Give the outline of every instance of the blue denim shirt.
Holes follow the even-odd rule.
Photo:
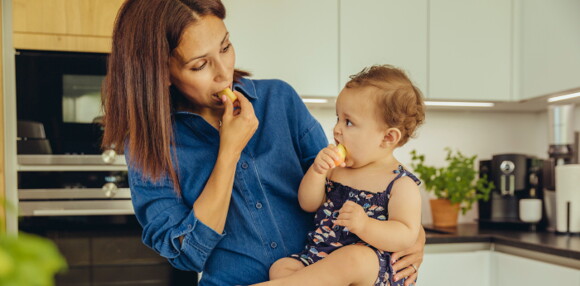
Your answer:
[[[241,79],[240,83],[234,84],[234,89],[244,94],[251,101],[260,125],[243,151],[237,164],[231,200],[224,232],[219,234],[197,219],[192,207],[205,185],[214,167],[219,147],[219,132],[198,115],[187,112],[176,112],[174,116],[175,140],[182,197],[178,198],[168,177],[156,183],[141,175],[140,171],[129,163],[129,178],[132,198],[136,216],[143,228],[143,242],[164,257],[177,269],[203,272],[201,286],[250,284],[268,280],[268,269],[277,259],[302,250],[305,244],[306,234],[313,226],[313,214],[304,212],[298,204],[297,193],[302,177],[320,150],[328,144],[321,125],[315,120],[291,86],[280,80],[257,80]],[[179,242],[179,236],[184,236],[183,243]],[[128,163],[131,155],[126,155]]]

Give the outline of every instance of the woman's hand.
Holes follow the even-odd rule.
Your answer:
[[[227,96],[223,95],[221,99],[225,106],[225,110],[222,119],[222,125],[220,128],[220,149],[239,155],[245,147],[257,129],[259,124],[259,122],[254,112],[253,106],[245,96],[238,92],[234,91],[239,99],[236,102],[237,107],[234,111],[234,104]]]
[[[395,273],[394,280],[397,281],[406,277],[405,286],[416,285],[416,281],[418,276],[418,270],[423,261],[425,241],[425,231],[421,228],[420,234],[415,244],[410,248],[406,250],[393,253],[392,255],[393,265],[393,269]]]
[[[335,145],[331,144],[319,152],[312,166],[314,171],[319,174],[326,175],[328,171],[338,166],[334,163],[340,160],[340,157],[338,149]],[[344,167],[345,163],[344,162],[339,165]]]

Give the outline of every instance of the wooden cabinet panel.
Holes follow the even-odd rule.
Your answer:
[[[13,18],[14,46],[18,49],[26,49],[72,51],[97,52],[109,52],[114,21],[118,10],[124,0],[13,0]]]
[[[4,144],[4,130],[6,130],[4,124],[4,103],[3,92],[4,88],[3,83],[3,75],[2,73],[3,69],[0,69],[0,130],[2,130],[0,133],[0,233],[5,231],[6,222],[6,218],[4,204],[6,195],[5,194],[5,175]],[[2,15],[3,8],[0,3],[0,23],[2,23]],[[3,56],[0,56],[0,66],[3,66]],[[0,52],[3,52],[3,46],[1,41],[0,44]],[[2,38],[3,29],[0,29],[0,38]]]

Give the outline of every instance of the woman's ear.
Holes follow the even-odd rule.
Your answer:
[[[397,128],[389,128],[385,130],[385,131],[382,143],[382,147],[396,147],[402,136],[402,135],[401,131]]]

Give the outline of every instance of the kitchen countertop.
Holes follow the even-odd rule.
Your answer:
[[[539,232],[525,231],[503,230],[480,229],[476,223],[471,224],[460,224],[455,228],[439,228],[428,225],[424,225],[426,236],[427,244],[461,243],[480,242],[494,243],[500,245],[505,245],[528,250],[550,254],[571,259],[580,260],[580,235],[574,235],[556,234],[552,232],[537,231]]]

